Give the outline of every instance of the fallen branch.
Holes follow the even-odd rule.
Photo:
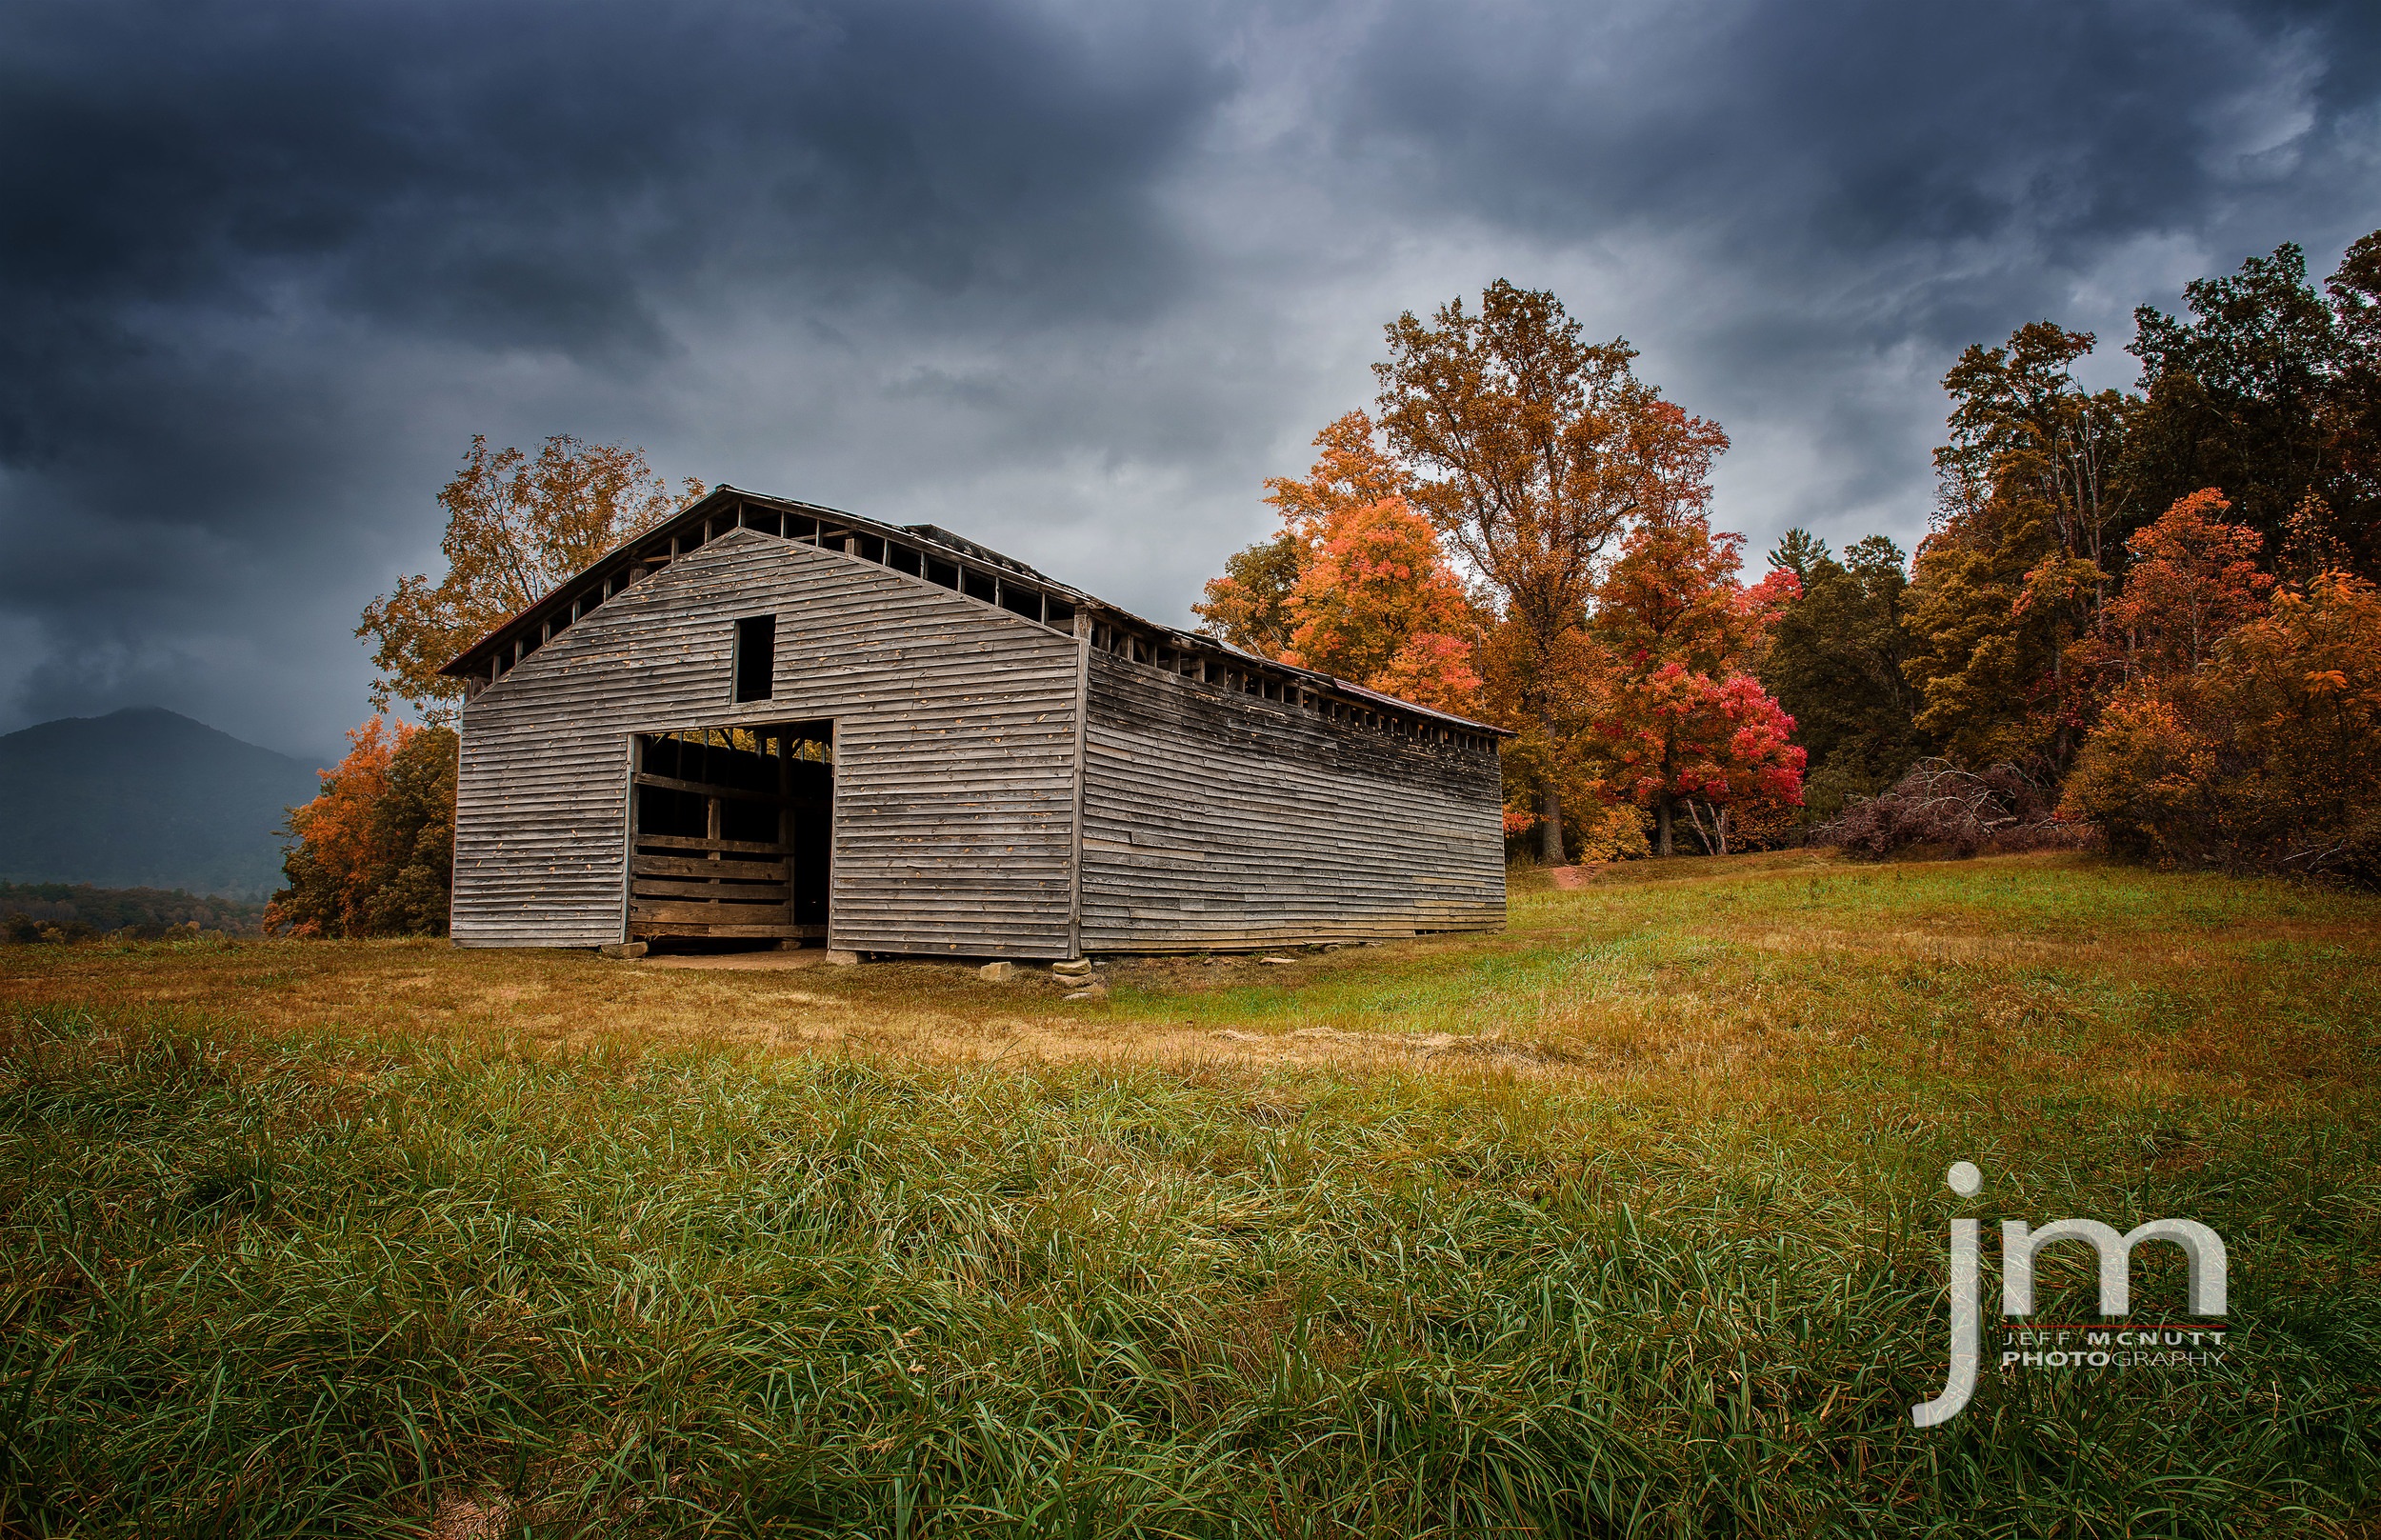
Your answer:
[[[2052,813],[2055,794],[2011,763],[1999,763],[1977,774],[1938,757],[1915,764],[1892,788],[1875,797],[1854,799],[1838,817],[1811,829],[1807,843],[1837,847],[1853,855],[1875,860],[1915,846],[1940,847],[1962,858],[1987,849],[2008,850],[2085,845],[2092,838],[2088,827],[2060,823]]]

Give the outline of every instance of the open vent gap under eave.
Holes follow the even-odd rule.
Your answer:
[[[651,533],[650,545],[626,556],[616,568],[587,585],[556,613],[498,649],[485,669],[467,675],[467,692],[505,674],[528,654],[643,577],[732,530],[743,530],[841,552],[955,591],[1062,632],[1071,631],[1078,619],[1077,606],[1044,591],[1028,569],[985,551],[982,556],[1027,574],[1026,583],[965,563],[941,559],[930,548],[910,545],[905,538],[855,530],[849,519],[768,510],[748,503],[691,527]],[[1492,747],[1492,738],[1463,727],[1443,727],[1399,712],[1335,701],[1312,689],[1176,645],[1171,638],[1145,636],[1114,624],[1093,626],[1093,647],[1165,673],[1310,710],[1370,730],[1477,749]],[[739,625],[731,699],[739,704],[770,699],[774,690],[749,663],[760,645]],[[928,541],[944,532],[921,526],[907,532]]]

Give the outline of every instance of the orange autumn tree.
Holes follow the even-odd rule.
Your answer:
[[[2231,506],[2211,489],[2184,497],[2128,543],[2136,562],[2110,612],[2122,621],[2134,671],[2111,696],[2084,747],[2060,809],[2063,816],[2098,825],[2112,853],[2164,864],[2336,873],[2370,882],[2381,876],[2381,594],[2370,582],[2330,566],[2281,587],[2253,565],[2264,542],[2257,532],[2216,517]]]
[[[1432,526],[1406,501],[1404,470],[1378,449],[1369,416],[1355,410],[1328,425],[1314,441],[1321,452],[1308,477],[1269,479],[1267,500],[1280,512],[1284,528],[1275,539],[1241,552],[1192,609],[1232,645],[1442,710],[1467,714],[1476,710],[1479,614],[1462,582],[1447,562]]]
[[[439,667],[600,556],[703,495],[703,484],[690,477],[673,494],[650,469],[642,450],[616,444],[589,444],[565,434],[548,439],[533,460],[514,447],[490,452],[485,436],[475,434],[462,470],[437,495],[450,519],[442,544],[449,570],[436,583],[427,574],[401,576],[392,592],[374,599],[363,612],[355,635],[373,641],[376,675],[370,698],[378,712],[402,700],[430,722],[447,720],[462,693],[463,682],[440,675]]]
[[[1508,785],[1525,782],[1535,804],[1541,859],[1555,864],[1566,858],[1566,798],[1576,784],[1581,745],[1567,705],[1577,690],[1579,639],[1606,550],[1629,526],[1702,498],[1711,460],[1728,447],[1719,426],[1678,410],[1631,370],[1635,352],[1623,339],[1591,344],[1556,296],[1499,280],[1483,291],[1477,311],[1455,300],[1438,308],[1427,323],[1408,311],[1386,329],[1391,357],[1375,367],[1382,428],[1394,453],[1416,472],[1408,495],[1493,599],[1498,622],[1498,688],[1489,691],[1492,718],[1522,735],[1508,747]]]
[[[1794,724],[1746,668],[1781,607],[1800,591],[1792,573],[1780,568],[1750,589],[1737,584],[1743,536],[1712,533],[1699,508],[1678,509],[1637,527],[1601,585],[1591,632],[1608,656],[1592,715],[1607,763],[1606,793],[1633,800],[1655,813],[1654,854],[1672,854],[1676,814],[1699,802],[1716,810],[1761,800],[1798,806],[1805,751],[1788,742]]]
[[[2381,588],[2349,572],[2331,569],[2273,595],[2269,607],[2220,646],[2211,703],[2244,766],[2231,795],[2261,821],[2265,865],[2351,876],[2369,884],[2381,878]]]
[[[454,731],[374,716],[349,734],[352,750],[336,768],[319,772],[322,790],[310,803],[290,810],[284,869],[290,886],[274,895],[266,914],[267,929],[295,935],[350,937],[446,933],[450,888],[454,796],[459,743]]]
[[[2256,561],[2264,541],[2256,531],[2220,518],[2231,506],[2218,489],[2209,488],[2175,501],[2160,518],[2126,541],[2133,562],[2120,594],[2105,609],[2136,670],[2166,676],[2189,672],[2207,661],[2216,643],[2263,611],[2273,579],[2259,570]]]
[[[1320,670],[1428,707],[1461,715],[1476,714],[1480,679],[1472,662],[1479,628],[1475,607],[1440,551],[1432,526],[1401,498],[1393,497],[1337,512],[1318,526],[1288,609],[1296,625],[1281,661]]]

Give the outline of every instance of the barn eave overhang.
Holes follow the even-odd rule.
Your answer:
[[[1246,651],[1205,632],[1185,630],[1154,622],[1054,579],[1021,562],[935,526],[890,526],[829,507],[758,493],[722,484],[675,514],[616,547],[532,604],[514,613],[439,669],[442,675],[465,680],[490,678],[497,660],[535,648],[590,610],[608,599],[719,538],[748,529],[881,568],[883,564],[826,544],[827,540],[865,539],[914,550],[943,565],[974,569],[1069,608],[1183,651],[1207,653],[1245,670],[1261,670],[1389,712],[1407,715],[1500,739],[1514,736],[1511,730],[1374,690],[1332,675]],[[810,528],[801,535],[790,534],[799,521]]]

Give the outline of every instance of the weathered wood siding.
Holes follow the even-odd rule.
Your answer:
[[[464,711],[452,936],[461,945],[596,945],[623,935],[629,735],[690,727],[833,719],[835,769],[830,944],[850,950],[1041,957],[1069,954],[1078,644],[1072,638],[957,593],[844,554],[742,530],[719,538],[599,606],[474,696]],[[733,619],[767,612],[779,616],[771,700],[731,703]]]
[[[1089,680],[1081,944],[1086,951],[1201,950],[1331,939],[1386,938],[1422,930],[1492,929],[1505,922],[1500,777],[1495,750],[1425,742],[1330,721],[1311,710],[1237,693],[1094,651]]]

